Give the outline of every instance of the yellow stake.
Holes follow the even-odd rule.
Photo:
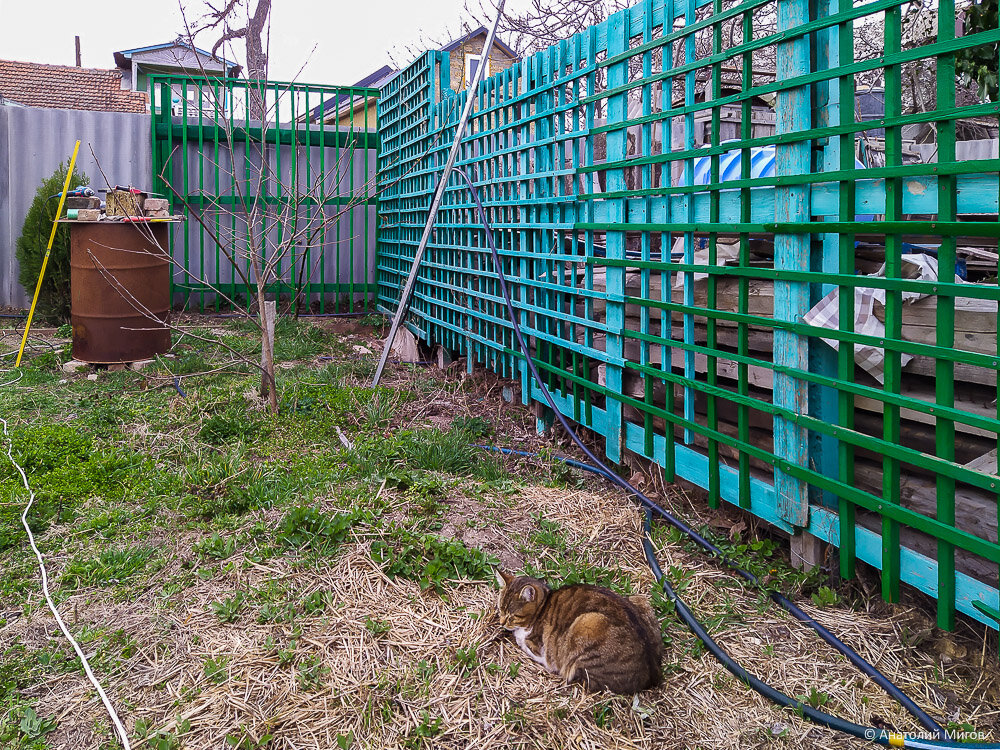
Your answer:
[[[27,319],[22,340],[16,361],[15,367],[19,367],[23,354],[37,301],[57,229],[57,224],[61,214],[74,170],[75,163],[81,142],[77,139],[58,206],[40,273]]]

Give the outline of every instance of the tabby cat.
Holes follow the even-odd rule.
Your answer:
[[[631,694],[660,684],[663,649],[660,627],[647,599],[641,596],[623,597],[605,588],[583,584],[567,586],[553,590],[543,581],[527,576],[514,576],[498,569],[496,573],[500,586],[499,611],[501,627],[513,632],[515,640],[525,653],[552,673],[560,675],[569,682],[581,682],[586,689],[595,691],[606,689],[621,694]]]

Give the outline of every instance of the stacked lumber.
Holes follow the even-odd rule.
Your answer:
[[[989,355],[997,355],[997,302],[957,297],[955,303],[955,349]],[[965,413],[996,419],[997,370],[955,363],[955,407]],[[997,496],[960,484],[956,490],[956,527],[981,538],[997,542]],[[749,396],[766,403],[772,401],[774,331],[766,325],[747,325],[748,354],[762,363],[747,367]],[[984,462],[997,447],[997,434],[977,426],[955,422],[955,461],[991,473],[997,473],[995,453]],[[901,504],[931,518],[936,516],[936,477],[926,466],[903,465],[900,486]],[[936,298],[930,297],[903,305],[902,340],[932,345],[936,344]],[[648,332],[684,341],[683,315],[629,303],[625,308],[625,329],[639,332],[644,315]],[[584,294],[548,292],[530,301],[568,315],[604,324],[607,301]],[[735,393],[738,385],[738,365],[725,354],[737,352],[739,331],[736,323],[717,319],[715,371],[717,386]],[[911,408],[900,410],[901,444],[934,456],[937,416]],[[661,368],[666,353],[672,373],[685,374],[686,352],[630,338],[625,333],[624,354],[625,361]],[[935,402],[935,360],[918,355],[903,368],[901,395],[931,404]],[[883,437],[885,403],[877,397],[854,396],[856,431],[879,438]],[[883,456],[857,448],[855,486],[881,497]],[[748,314],[767,318],[774,316],[774,284],[768,280],[749,280]],[[677,281],[653,272],[644,280],[634,272],[626,275],[626,296],[664,300],[663,281]],[[749,409],[748,424],[752,444],[771,452],[773,444],[773,417],[764,411]],[[960,551],[956,555],[959,570],[995,586],[998,582],[997,566]],[[739,280],[721,277],[716,283],[716,309],[737,312]],[[738,409],[732,401],[716,399],[718,430],[725,435],[738,436]],[[936,558],[936,540],[910,529],[902,529],[902,537],[911,549]],[[645,398],[645,381],[641,373],[626,366],[623,377],[623,393],[637,399]],[[576,341],[606,352],[606,335],[576,324]],[[690,389],[697,423],[707,424],[707,397],[700,390]],[[693,344],[708,345],[707,317],[693,315]],[[697,381],[707,381],[709,356],[696,352],[692,358]],[[770,481],[774,468],[757,458],[749,459],[752,473]],[[653,405],[666,409],[667,387],[662,380],[654,380]],[[694,306],[708,307],[707,283],[701,281],[694,286]],[[738,466],[737,449],[719,444],[720,459],[729,466]],[[854,381],[880,390],[883,386],[864,370],[856,368]],[[673,387],[673,413],[684,414],[684,387]],[[606,386],[606,367],[595,360],[590,377],[598,385]],[[592,271],[591,284],[595,293],[606,291],[604,269]],[[583,271],[561,274],[559,282],[584,287]],[[642,426],[646,416],[633,406],[625,406],[625,419]],[[859,511],[859,523],[877,530],[881,522],[878,516]],[[684,290],[674,285],[666,295],[673,303],[683,303]],[[701,435],[689,435],[695,448],[705,452],[709,440]],[[666,432],[665,420],[654,417],[652,427],[659,435]],[[884,322],[885,310],[876,304],[875,315]],[[683,430],[675,429],[676,440],[684,440]],[[825,346],[817,338],[810,345]]]

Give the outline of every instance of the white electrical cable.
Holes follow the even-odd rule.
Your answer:
[[[126,730],[110,701],[94,674],[80,646],[70,633],[59,613],[51,597],[48,586],[48,578],[43,557],[36,545],[34,537],[27,522],[27,516],[34,502],[35,498],[23,469],[14,459],[12,454],[13,442],[9,434],[7,421],[0,416],[7,445],[6,454],[12,465],[16,468],[29,495],[29,500],[21,516],[22,523],[27,533],[30,545],[38,561],[41,574],[44,597],[62,632],[73,647],[82,664],[88,678],[95,688],[108,712],[125,750],[131,750]]]
[[[15,384],[16,383],[23,378],[23,372],[19,372],[17,377],[12,380],[2,383],[0,383],[0,388]],[[15,371],[13,370],[2,370],[0,373],[6,375]]]

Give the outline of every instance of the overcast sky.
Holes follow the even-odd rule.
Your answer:
[[[391,50],[419,42],[421,30],[433,38],[447,39],[450,32],[458,33],[465,17],[461,0],[272,0],[271,62],[270,77],[274,80],[298,80],[305,83],[332,84],[351,84],[388,62]],[[74,35],[80,35],[84,67],[114,68],[113,52],[172,41],[183,28],[177,0],[148,0],[120,5],[106,0],[92,3],[61,0],[0,0],[0,59],[67,65],[75,64]],[[200,3],[184,0],[190,15],[199,15]],[[507,0],[510,6],[524,5],[527,0]],[[305,65],[302,76],[296,74]]]

